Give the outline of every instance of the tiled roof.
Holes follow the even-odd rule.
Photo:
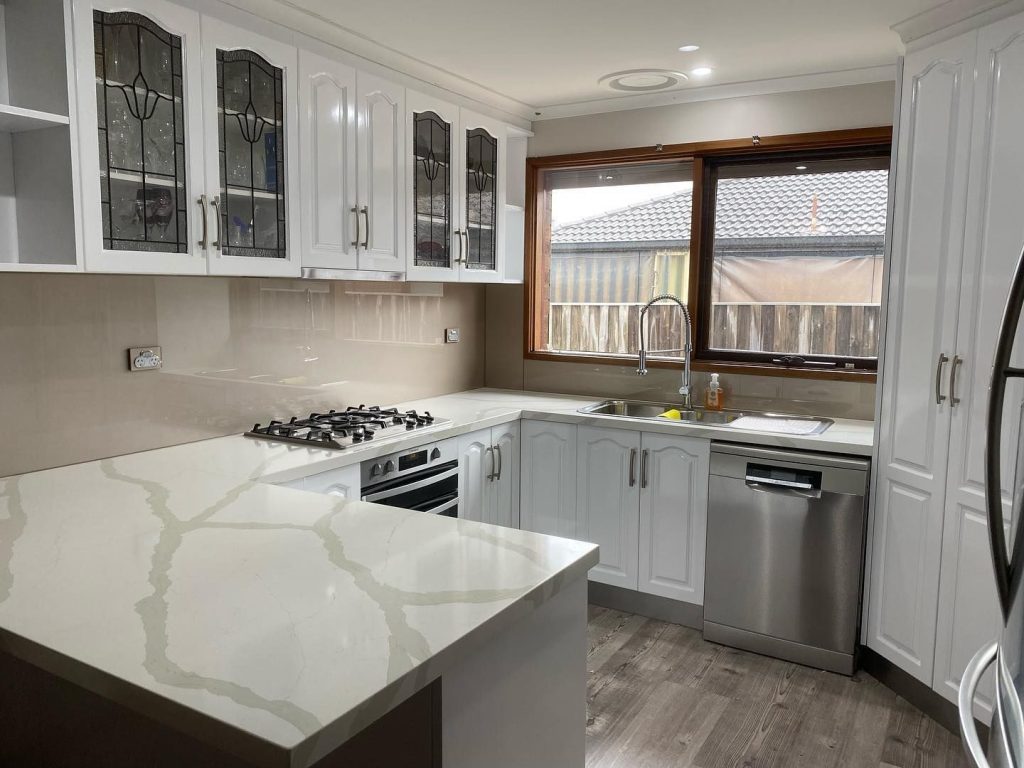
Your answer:
[[[886,223],[887,172],[880,170],[733,179],[719,181],[716,205],[716,239],[884,236]],[[559,244],[683,240],[690,239],[691,192],[687,190],[552,229],[552,243]]]

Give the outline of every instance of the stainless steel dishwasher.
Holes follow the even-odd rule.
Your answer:
[[[862,587],[867,493],[870,461],[817,453],[781,450],[714,442],[711,451],[703,632],[707,640],[846,674],[854,672]]]

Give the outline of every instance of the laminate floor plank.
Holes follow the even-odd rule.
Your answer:
[[[592,605],[589,614],[587,768],[967,768],[959,739],[864,672],[849,678],[706,642],[699,631]]]

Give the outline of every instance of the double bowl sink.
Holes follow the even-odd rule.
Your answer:
[[[834,423],[831,419],[772,413],[746,412],[725,409],[720,411],[701,408],[681,409],[678,404],[612,399],[578,409],[583,414],[627,418],[658,419],[664,421],[677,421],[684,424],[712,426],[727,426],[742,416],[752,416],[788,422],[805,422],[812,421],[820,423],[810,434],[820,434]],[[661,415],[672,410],[678,411],[680,419],[670,419]]]

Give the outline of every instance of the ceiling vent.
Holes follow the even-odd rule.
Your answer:
[[[686,74],[678,71],[662,69],[632,69],[609,73],[598,80],[598,84],[615,90],[629,92],[645,92],[665,90],[685,82],[688,78]]]

